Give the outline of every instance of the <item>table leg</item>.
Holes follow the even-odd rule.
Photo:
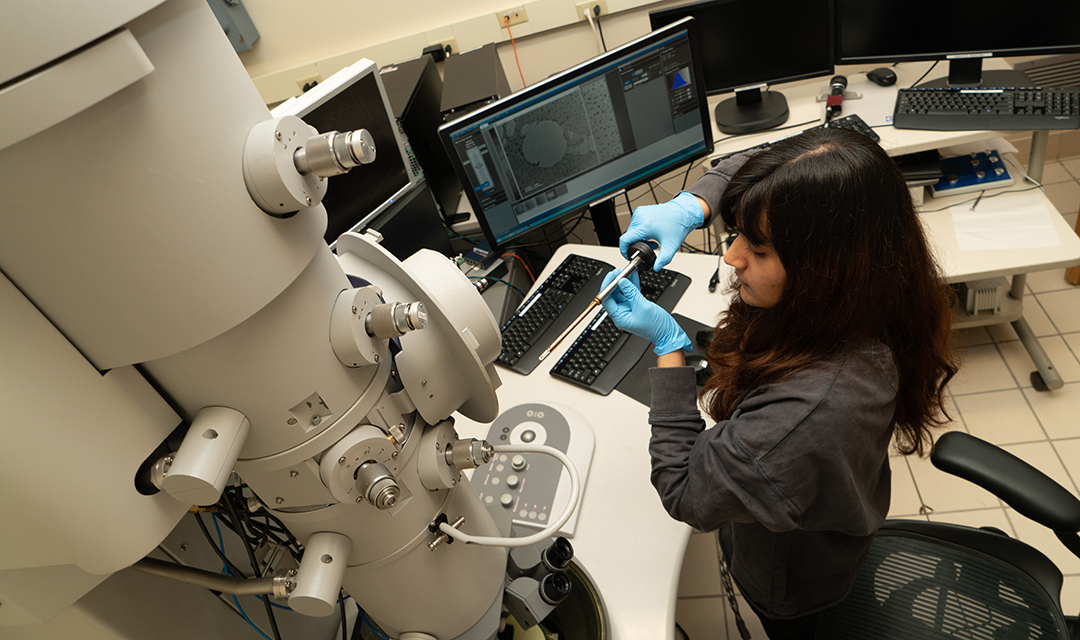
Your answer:
[[[1020,341],[1038,369],[1030,373],[1030,380],[1037,391],[1055,390],[1061,388],[1064,382],[1028,324],[1025,318],[1021,317],[1011,323]],[[1011,290],[1009,296],[1017,300],[1022,300],[1026,283],[1026,274],[1018,274],[1013,276]]]

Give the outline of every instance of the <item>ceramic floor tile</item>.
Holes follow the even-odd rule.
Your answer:
[[[1006,514],[1005,508],[999,508],[984,509],[944,513],[934,513],[929,516],[929,520],[933,522],[942,522],[961,525],[975,528],[988,527],[996,528],[1015,538],[1016,532],[1010,520]]]
[[[1048,163],[1044,166],[1044,170],[1052,164],[1059,164],[1075,178],[1080,179],[1080,157],[1076,157],[1070,159],[1064,160],[1059,163]]]
[[[677,623],[686,633],[690,640],[728,640],[728,638],[739,638],[738,634],[729,636],[725,624],[725,614],[726,600],[721,597],[712,597],[708,598],[678,598],[675,617]]]
[[[888,515],[889,518],[908,518],[918,516],[922,504],[913,478],[906,457],[895,457],[890,460],[892,475],[892,491],[890,507]]]
[[[1041,293],[1049,291],[1066,290],[1074,289],[1075,285],[1070,284],[1064,278],[1065,268],[1051,270],[1034,272],[1027,274],[1027,284],[1029,289],[1036,293]]]
[[[1080,364],[1075,353],[1060,335],[1054,335],[1038,338],[1039,343],[1047,355],[1054,367],[1065,382],[1080,382]],[[1030,373],[1035,370],[1035,366],[1030,355],[1019,341],[998,344],[999,348],[1009,368],[1022,387],[1031,387]]]
[[[1042,179],[1042,184],[1046,185],[1055,183],[1075,181],[1076,179],[1065,167],[1061,162],[1045,163]]]
[[[995,342],[1000,343],[1012,341],[1016,341],[1019,339],[1015,331],[1009,323],[1000,323],[998,324],[990,325],[986,327],[988,333]]]
[[[1054,324],[1060,333],[1071,333],[1080,331],[1080,291],[1073,289],[1071,290],[1057,291],[1037,294],[1038,301]],[[1025,314],[1028,306],[1025,303]]]
[[[909,456],[907,459],[923,504],[927,506],[933,514],[1000,507],[1000,501],[989,492],[965,480],[936,469],[928,459]]]
[[[1080,206],[1080,185],[1076,182],[1061,182],[1063,183],[1050,184],[1044,185],[1044,193],[1059,213],[1066,214],[1077,211]]]
[[[1039,337],[1053,335],[1059,333],[1060,327],[1054,325],[1039,301],[1042,295],[1056,295],[1058,294],[1047,294],[1029,295],[1025,297],[1023,307],[1023,315],[1033,333]],[[1010,324],[1009,329],[1013,329]]]
[[[1017,383],[994,344],[960,349],[962,361],[960,369],[949,385],[949,390],[954,396],[1015,388]]]
[[[683,564],[677,593],[679,598],[690,597],[715,596],[722,594],[720,583],[715,538],[715,533],[694,532],[691,536],[687,549]]]
[[[1080,383],[1068,383],[1061,388],[1053,391],[1039,392],[1029,388],[1024,389],[1024,393],[1036,415],[1050,439],[1073,438],[1080,436]]]
[[[956,330],[954,339],[958,348],[979,346],[989,344],[993,342],[993,338],[989,334],[987,327],[973,327]]]
[[[1003,391],[955,397],[955,401],[970,434],[994,444],[1001,445],[1046,440],[1046,436],[1023,394],[1018,388]]]
[[[1069,346],[1074,356],[1080,358],[1080,333],[1073,333],[1069,334],[1062,335],[1063,338]]]
[[[1065,575],[1061,594],[1060,598],[1062,609],[1066,615],[1077,616],[1080,611],[1080,575]]]
[[[1067,549],[1051,530],[1021,515],[1011,508],[1007,508],[1006,511],[1016,530],[1018,539],[1035,548],[1045,555],[1065,574],[1080,574],[1080,558],[1078,558]]]

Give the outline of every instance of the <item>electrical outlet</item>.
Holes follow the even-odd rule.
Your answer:
[[[323,80],[322,75],[317,73],[313,75],[302,78],[298,78],[296,81],[299,88],[305,92]]]
[[[529,21],[524,6],[520,6],[515,8],[498,12],[495,14],[501,28],[507,28],[507,26],[512,26]],[[508,16],[510,21],[505,20]]]
[[[593,0],[588,2],[583,2],[576,4],[577,12],[579,21],[587,20],[586,11],[593,12],[596,6],[599,6],[599,15],[606,15],[608,11],[606,4],[606,0]],[[598,16],[594,13],[594,19]]]
[[[441,46],[445,50],[448,46],[451,49],[450,54],[456,54],[461,53],[457,43],[456,38],[447,38],[433,42],[430,42],[429,45],[437,45]]]

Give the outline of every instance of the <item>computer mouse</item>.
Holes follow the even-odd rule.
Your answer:
[[[896,73],[891,69],[886,67],[880,67],[867,72],[866,77],[871,81],[880,86],[890,86],[896,83],[897,77]]]

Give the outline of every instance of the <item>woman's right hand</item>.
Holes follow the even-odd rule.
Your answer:
[[[628,277],[620,281],[615,289],[602,301],[602,305],[617,327],[646,339],[654,344],[654,352],[659,356],[684,349],[688,351],[692,351],[692,343],[684,331],[667,311],[644,297],[640,290],[638,277],[635,271]],[[608,273],[603,282],[601,289],[605,288],[620,272],[616,269]]]
[[[705,218],[703,206],[696,196],[687,192],[682,192],[673,199],[663,204],[641,206],[634,211],[631,222],[626,232],[620,237],[619,246],[623,257],[628,259],[629,248],[632,243],[640,241],[656,241],[659,245],[653,269],[658,271],[669,263],[689,233],[702,225]]]

